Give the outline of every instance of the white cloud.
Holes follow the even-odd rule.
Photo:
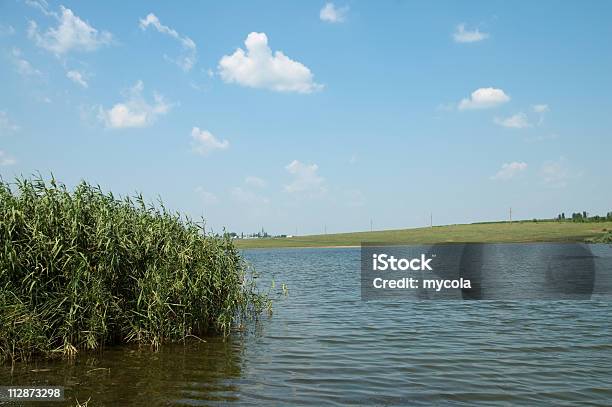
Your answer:
[[[190,71],[196,63],[197,55],[197,47],[195,42],[190,38],[186,36],[182,36],[175,30],[167,26],[163,25],[155,14],[149,13],[145,18],[139,20],[139,27],[144,31],[151,25],[159,32],[167,35],[179,41],[182,46],[185,53],[186,54],[179,59],[175,60],[170,59],[178,65],[185,71]]]
[[[461,100],[458,106],[459,110],[492,108],[500,105],[509,101],[510,97],[501,89],[489,87],[487,88],[480,88],[471,93],[470,97]]]
[[[258,177],[254,176],[247,176],[245,179],[245,183],[250,186],[253,187],[258,188],[262,188],[266,186],[267,185],[266,181]]]
[[[494,121],[497,124],[504,127],[511,128],[519,129],[524,128],[531,127],[526,114],[521,112],[506,118],[495,118]]]
[[[12,36],[15,32],[15,30],[13,26],[12,25],[8,25],[0,24],[0,37],[8,36]]]
[[[570,171],[568,167],[566,159],[564,157],[560,157],[557,161],[548,161],[544,162],[542,166],[540,171],[540,175],[544,183],[549,186],[555,188],[562,188],[566,186],[568,181],[570,177]]]
[[[58,14],[54,12],[49,10],[49,8],[48,4],[46,0],[25,0],[25,4],[29,6],[37,9],[45,15],[50,17],[54,17],[58,18]]]
[[[0,166],[9,166],[14,164],[17,162],[16,159],[15,159],[2,150],[0,150]]]
[[[192,140],[192,150],[197,153],[201,155],[207,155],[215,150],[223,150],[229,147],[229,140],[220,140],[216,138],[213,134],[206,130],[201,130],[197,127],[193,127],[191,134]]]
[[[202,202],[202,203],[211,205],[216,204],[218,203],[218,199],[216,195],[210,192],[206,191],[203,187],[199,186],[197,187],[196,187],[195,191],[199,196]]]
[[[325,192],[324,179],[318,175],[318,166],[315,164],[304,164],[297,160],[294,160],[284,168],[293,176],[293,181],[284,187],[285,191],[289,193],[321,193]]]
[[[14,47],[11,51],[10,58],[16,70],[20,75],[25,76],[37,76],[42,75],[40,71],[34,68],[30,62],[24,58],[20,49]]]
[[[152,104],[148,102],[143,98],[142,93],[144,86],[141,80],[139,81],[124,94],[126,100],[116,104],[111,108],[107,110],[99,108],[98,118],[103,121],[108,128],[124,128],[145,127],[154,123],[158,116],[166,114],[170,109],[170,105],[166,103],[161,95],[154,93],[154,101]]]
[[[251,190],[240,187],[233,187],[230,192],[232,197],[237,201],[245,204],[252,205],[266,205],[270,203],[269,198],[263,195],[259,195]],[[255,188],[260,189],[266,186],[267,183],[263,179],[253,176],[247,176],[244,181],[246,185]]]
[[[226,55],[221,58],[218,68],[221,78],[227,83],[236,83],[240,85],[255,88],[262,88],[280,92],[288,92],[309,93],[322,89],[322,85],[315,83],[310,69],[301,63],[293,60],[280,51],[273,52],[268,45],[268,39],[265,33],[251,32],[245,41],[246,51],[239,48],[231,55]]]
[[[488,38],[490,34],[481,32],[477,28],[473,30],[466,30],[465,24],[460,24],[456,28],[456,30],[453,34],[453,38],[455,42],[460,43],[467,43],[478,42]]]
[[[320,11],[320,19],[323,21],[333,23],[340,23],[345,21],[349,8],[348,6],[340,7],[336,7],[333,3],[329,2],[331,3],[326,3]]]
[[[88,88],[88,84],[85,79],[83,75],[79,71],[73,70],[71,70],[66,73],[67,77],[74,82],[84,88]]]
[[[37,45],[59,56],[71,51],[93,51],[104,45],[109,45],[112,41],[112,36],[109,32],[105,31],[100,32],[74,14],[70,9],[60,6],[61,15],[47,11],[45,14],[52,16],[59,22],[56,28],[51,27],[45,33],[39,33],[37,23],[30,20],[28,31],[28,36],[35,41]],[[40,10],[47,10],[45,2],[45,6],[40,6]],[[33,4],[41,4],[38,2],[30,2]]]
[[[251,205],[256,204],[264,205],[269,204],[270,200],[267,197],[253,193],[253,192],[240,187],[233,187],[230,192],[232,197],[239,202]]]
[[[3,135],[8,133],[12,133],[16,132],[20,130],[20,127],[11,121],[8,115],[5,111],[0,111],[0,135]]]
[[[493,122],[504,127],[518,129],[533,127],[535,122],[539,127],[543,122],[545,113],[549,111],[548,105],[544,104],[531,105],[531,109],[534,113],[530,114],[529,116],[523,112],[521,112],[505,118],[496,117]]]
[[[537,104],[532,106],[533,111],[537,113],[544,113],[550,111],[549,106],[546,104]]]
[[[493,180],[507,180],[511,179],[524,172],[528,167],[527,163],[523,162],[512,162],[510,163],[506,163],[502,164],[501,168],[495,175],[490,178]]]
[[[539,115],[538,125],[542,125],[544,121],[544,117],[546,113],[550,111],[549,105],[545,104],[537,104],[532,106],[532,110]]]

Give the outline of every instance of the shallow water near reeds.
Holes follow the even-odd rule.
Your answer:
[[[534,301],[362,301],[360,294],[360,252],[358,248],[290,249],[244,251],[244,255],[262,275],[261,287],[269,287],[273,278],[278,296],[272,317],[264,316],[246,332],[226,338],[209,337],[204,344],[197,341],[163,347],[158,353],[132,347],[112,347],[99,354],[82,355],[71,361],[39,361],[0,368],[0,383],[4,385],[65,385],[68,401],[49,405],[73,404],[89,400],[89,406],[146,405],[335,405],[358,404],[371,405],[464,404],[574,405],[584,403],[607,405],[612,404],[612,301],[600,299],[584,301],[560,300]],[[612,256],[610,245],[599,245],[592,251],[599,256]],[[499,269],[499,273],[513,273],[512,263]],[[288,285],[288,296],[282,294],[281,283]],[[612,273],[607,265],[603,273]]]

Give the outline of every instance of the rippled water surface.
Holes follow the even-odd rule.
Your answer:
[[[71,362],[41,362],[0,369],[0,382],[7,385],[53,384],[66,386],[71,405],[90,399],[89,405],[211,405],[233,403],[240,405],[334,405],[496,404],[545,405],[612,405],[612,303],[604,301],[406,301],[402,302],[382,301],[362,302],[360,298],[360,249],[342,249],[248,250],[245,255],[263,275],[262,284],[267,287],[273,278],[278,292],[283,282],[288,285],[288,295],[277,300],[273,317],[265,317],[248,334],[236,335],[228,339],[208,338],[206,343],[166,346],[158,354],[127,347],[107,350],[101,355],[82,356]]]

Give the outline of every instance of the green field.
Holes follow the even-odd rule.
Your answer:
[[[597,239],[612,229],[612,222],[588,222],[584,223],[570,222],[541,221],[537,222],[528,221],[509,222],[451,225],[409,229],[317,235],[300,236],[284,238],[236,239],[236,245],[241,249],[255,248],[357,246],[364,242],[379,242],[405,244],[429,244],[449,242],[480,242],[484,243],[507,242],[582,242],[592,239]]]

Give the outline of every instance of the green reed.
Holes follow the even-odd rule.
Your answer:
[[[593,243],[612,243],[612,231],[608,231],[596,238],[591,238],[593,239],[588,240],[588,242]]]
[[[229,236],[205,235],[200,225],[164,208],[145,203],[142,196],[120,199],[84,182],[71,191],[53,179],[49,183],[36,177],[8,183],[0,179],[0,361],[26,359],[34,354],[51,355],[74,355],[79,349],[93,350],[107,345],[130,342],[158,346],[166,342],[182,340],[211,331],[228,334],[232,328],[256,316],[270,304],[268,297],[258,292],[255,282],[256,276],[247,266]]]

